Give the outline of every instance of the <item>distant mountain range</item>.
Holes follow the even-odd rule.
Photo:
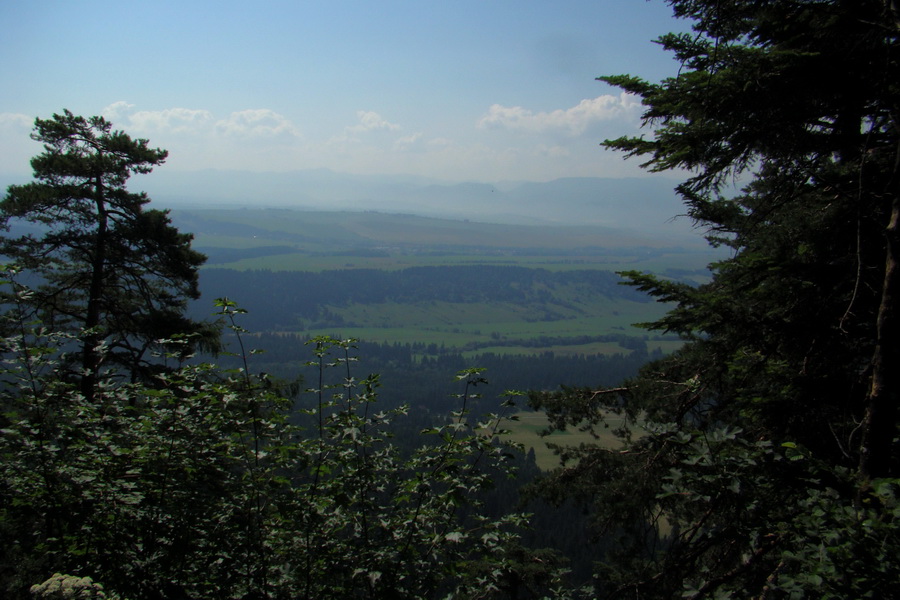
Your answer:
[[[176,208],[259,208],[268,207],[339,211],[376,211],[507,224],[586,225],[602,226],[677,239],[699,241],[701,237],[687,217],[675,218],[685,210],[674,191],[677,181],[659,177],[633,178],[564,178],[545,182],[449,183],[410,176],[370,176],[346,174],[323,169],[270,173],[210,170],[190,172],[171,171],[163,167],[148,176],[138,176],[132,180],[131,189],[146,191],[157,206]]]
[[[505,223],[550,222],[558,224],[590,224],[643,229],[671,229],[670,219],[684,210],[673,189],[678,182],[658,177],[636,178],[567,178],[544,182],[464,183],[445,183],[414,177],[370,176],[343,174],[327,170],[316,170],[270,173],[231,171],[176,172],[163,168],[136,181],[155,200],[164,204],[231,207],[235,205],[304,208],[322,210],[370,210],[403,212],[421,215],[486,220]],[[689,229],[686,221],[681,229]]]

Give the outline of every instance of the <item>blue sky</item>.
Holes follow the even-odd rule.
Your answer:
[[[651,40],[687,25],[673,20],[663,0],[363,1],[156,1],[152,2],[33,0],[0,2],[0,22],[5,23],[0,62],[0,175],[28,174],[28,158],[41,150],[28,136],[34,117],[47,117],[66,108],[83,115],[104,114],[119,128],[171,151],[165,170],[236,169],[259,171],[285,171],[318,168],[361,174],[408,174],[454,181],[548,180],[572,176],[629,177],[640,173],[637,164],[598,147],[603,138],[639,133],[641,107],[637,100],[594,80],[600,74],[632,73],[653,81],[676,73],[678,65]]]

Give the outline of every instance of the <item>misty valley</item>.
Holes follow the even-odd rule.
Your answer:
[[[398,11],[430,16],[423,35],[393,26],[390,10],[347,11],[322,31],[335,48],[305,54],[279,44],[278,60],[245,61],[281,98],[221,119],[239,86],[213,84],[191,59],[190,87],[209,88],[218,108],[147,109],[149,98],[113,102],[97,117],[62,111],[33,121],[31,179],[24,175],[29,114],[61,94],[84,106],[69,77],[127,79],[129,69],[70,69],[109,23],[72,29],[83,6],[50,11],[28,2],[33,27],[10,27],[9,56],[35,56],[82,31],[39,95],[0,115],[0,135],[15,137],[0,209],[0,597],[21,600],[657,600],[897,598],[900,564],[900,10],[893,0],[669,0],[676,26],[655,41],[676,59],[667,75],[601,75],[596,81],[618,92],[567,103],[563,81],[515,67],[530,54],[514,26],[529,21],[531,37],[558,29],[577,50],[579,31],[622,51],[597,57],[603,70],[633,56],[625,39],[640,18],[611,38],[582,18],[589,6],[572,2],[515,12],[483,2],[475,20],[457,5]],[[352,57],[320,91],[308,76],[348,39]],[[496,39],[512,64],[484,60],[461,61],[455,51]],[[141,80],[182,36],[170,35],[149,54],[140,43]],[[627,167],[583,154],[589,140],[638,163]],[[407,57],[420,61],[419,79],[434,95],[406,94]],[[153,76],[154,104],[190,101]],[[298,34],[286,3],[276,11],[292,43],[325,38]],[[407,50],[381,62],[377,50],[404,39]],[[408,49],[436,44],[451,64]],[[358,124],[342,127],[333,110],[356,112]],[[117,57],[137,53],[103,50],[104,65],[125,65]],[[359,89],[382,99],[350,108]],[[254,55],[228,35],[231,57]],[[30,58],[15,68],[51,74]],[[390,64],[402,78],[383,78],[378,63]],[[240,10],[210,22],[217,32]],[[316,111],[306,101],[318,94],[328,102]],[[621,1],[610,14],[647,4]],[[453,71],[479,77],[462,86]],[[479,94],[470,103],[450,90]],[[223,74],[242,70],[234,59]]]

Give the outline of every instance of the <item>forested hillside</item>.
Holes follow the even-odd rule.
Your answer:
[[[553,389],[562,384],[614,384],[662,352],[606,314],[630,306],[654,306],[607,271],[481,265],[281,272],[198,269],[204,260],[162,212],[146,209],[147,196],[124,191],[130,173],[150,171],[166,154],[111,128],[101,117],[85,119],[66,112],[36,123],[36,135],[47,142],[46,152],[34,160],[36,183],[11,187],[2,205],[5,219],[3,299],[2,446],[4,482],[0,528],[14,543],[4,548],[0,570],[4,592],[14,597],[66,587],[97,593],[91,577],[124,598],[247,597],[437,596],[478,597],[485,582],[499,595],[546,592],[590,578],[591,553],[605,546],[592,539],[579,511],[522,495],[537,474],[536,455],[514,445],[504,427],[523,406],[507,388]],[[310,332],[312,326],[339,329],[420,327],[426,337],[410,343],[355,342]],[[525,327],[571,321],[578,334],[537,336]],[[579,326],[584,318],[604,318],[610,331],[586,333]],[[403,313],[372,320],[365,310],[400,306]],[[233,291],[251,309],[225,298]],[[517,513],[528,505],[540,514]]]

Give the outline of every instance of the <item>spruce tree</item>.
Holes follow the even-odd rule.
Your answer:
[[[885,0],[669,0],[676,16],[693,20],[694,33],[665,35],[659,42],[682,63],[678,76],[654,84],[626,74],[599,78],[642,97],[652,136],[611,139],[604,146],[644,158],[647,170],[684,172],[686,179],[678,188],[690,215],[714,243],[731,249],[730,257],[712,266],[711,282],[697,287],[640,273],[626,273],[632,284],[675,307],[650,328],[680,333],[687,342],[679,352],[648,367],[621,392],[535,395],[534,403],[547,409],[558,424],[602,420],[603,410],[623,410],[642,423],[642,437],[635,436],[624,452],[587,448],[577,452],[579,465],[559,473],[554,482],[593,506],[598,524],[617,531],[626,542],[619,556],[607,556],[601,587],[609,596],[647,597],[778,596],[806,592],[844,597],[886,593],[898,577],[895,493],[898,473],[897,403],[900,398],[900,339],[897,332],[898,228],[900,217],[900,55],[900,17],[894,4]]]

